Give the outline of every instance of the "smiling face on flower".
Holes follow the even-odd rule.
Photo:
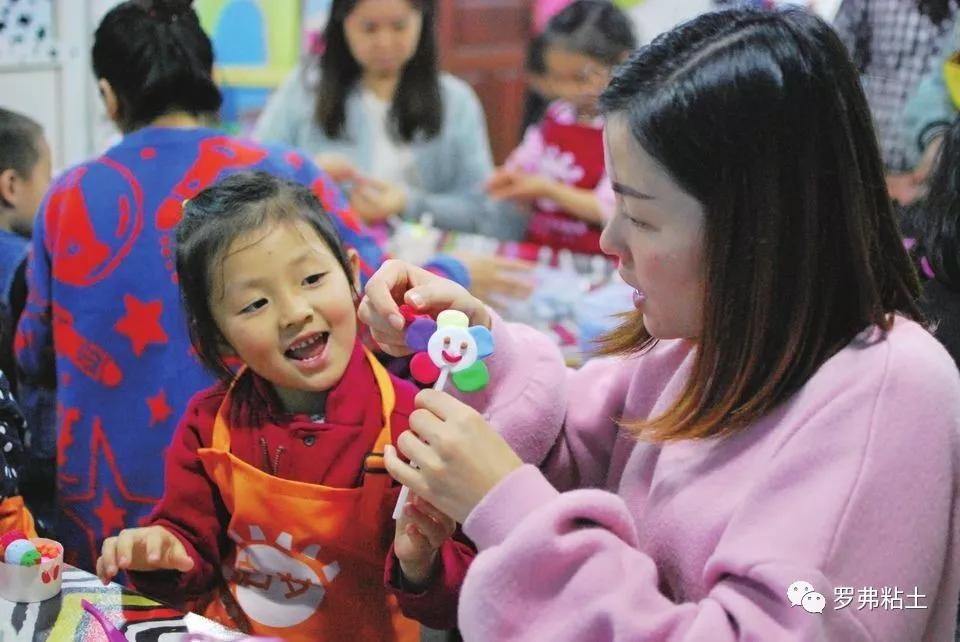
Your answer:
[[[427,346],[427,352],[435,365],[440,368],[449,368],[451,372],[457,372],[467,369],[477,361],[478,355],[478,347],[476,341],[466,327],[454,326],[441,326],[431,337]]]

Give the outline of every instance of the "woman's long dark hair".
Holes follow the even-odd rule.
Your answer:
[[[415,53],[403,68],[389,114],[391,127],[401,141],[410,142],[419,135],[429,139],[437,135],[442,127],[443,109],[439,85],[436,42],[434,30],[434,0],[406,0],[422,14],[422,25],[420,37]],[[315,120],[329,138],[339,138],[343,136],[346,119],[346,100],[362,75],[362,70],[349,48],[344,30],[344,21],[360,0],[333,0],[328,23],[325,30],[325,49],[319,61],[322,76],[318,86],[315,114]]]
[[[119,102],[118,125],[122,131],[128,132],[147,125],[161,115],[176,111],[185,111],[198,116],[217,113],[223,99],[212,77],[213,53],[211,42],[201,27],[189,0],[129,0],[109,10],[95,32],[92,54],[93,69],[97,78],[108,80]]]
[[[823,363],[867,328],[891,329],[895,314],[922,319],[916,300],[920,287],[894,217],[868,105],[857,74],[841,41],[828,24],[802,10],[773,11],[729,10],[700,17],[660,37],[634,55],[616,72],[600,103],[608,119],[623,119],[636,143],[704,208],[704,304],[697,354],[689,382],[677,402],[661,416],[632,426],[639,434],[662,439],[709,437],[747,426],[776,407],[805,384]],[[631,353],[652,345],[640,314],[633,313],[603,344],[607,353]]]
[[[958,117],[945,135],[936,165],[928,181],[928,190],[925,196],[908,211],[906,232],[917,240],[914,249],[916,256],[926,259],[935,279],[952,290],[960,291],[960,117]]]
[[[917,5],[921,13],[929,18],[934,24],[939,25],[953,14],[956,9],[955,0],[917,0]]]

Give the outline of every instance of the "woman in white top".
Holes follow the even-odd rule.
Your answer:
[[[527,218],[491,203],[482,190],[493,169],[483,109],[471,88],[463,81],[438,71],[433,22],[434,0],[333,0],[325,35],[325,50],[314,63],[299,67],[270,100],[253,133],[258,140],[289,144],[310,152],[330,175],[348,187],[352,207],[368,224],[376,225],[397,217],[414,221],[429,212],[438,227],[509,239],[523,238]],[[515,262],[467,260],[475,284],[497,291],[527,291],[527,284],[508,272],[518,267]]]

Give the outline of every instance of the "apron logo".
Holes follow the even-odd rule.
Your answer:
[[[247,616],[263,625],[276,628],[285,628],[295,626],[305,621],[317,611],[331,582],[339,575],[340,567],[336,561],[325,564],[317,559],[321,547],[315,543],[300,550],[294,550],[293,538],[290,533],[282,532],[270,543],[259,525],[250,525],[248,539],[231,530],[229,534],[237,547],[234,567],[225,569],[227,580],[235,584],[236,600]]]

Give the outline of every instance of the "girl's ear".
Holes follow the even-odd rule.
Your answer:
[[[360,259],[358,253],[353,248],[346,250],[351,272],[348,276],[354,288],[358,293],[361,291],[360,274]]]
[[[224,357],[234,357],[238,356],[235,350],[218,331],[216,342],[217,344],[217,350],[220,355]]]

